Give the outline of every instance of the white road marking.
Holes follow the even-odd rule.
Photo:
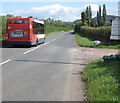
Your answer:
[[[49,42],[42,44],[45,45],[46,45],[50,43],[52,41],[47,41]]]
[[[37,49],[38,48],[44,46],[42,45],[46,45],[56,40],[61,37],[64,33],[62,34],[56,38],[50,41],[48,41],[48,42],[36,47],[25,52],[22,54],[26,54],[32,51]]]
[[[55,39],[51,40],[53,41],[57,40]]]
[[[1,65],[2,65],[11,61],[11,59],[9,59],[5,61],[1,63],[0,64]]]
[[[26,54],[38,48],[39,47],[35,47],[35,48],[29,50],[23,53],[24,54]]]

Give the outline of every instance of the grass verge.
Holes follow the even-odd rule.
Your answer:
[[[119,49],[120,47],[120,43],[116,42],[116,41],[102,42],[100,43],[102,44],[93,44],[93,41],[85,37],[80,36],[79,34],[75,34],[75,37],[77,45],[81,46],[82,47],[87,47],[96,48],[100,48],[113,49]]]
[[[87,99],[89,101],[119,101],[120,103],[120,84],[119,86],[120,82],[120,69],[118,68],[120,65],[120,61],[115,60],[111,61],[107,62],[109,61],[105,62],[103,59],[99,59],[95,61],[94,61],[87,65],[83,72],[82,73],[82,78],[84,81],[86,85],[86,89]]]

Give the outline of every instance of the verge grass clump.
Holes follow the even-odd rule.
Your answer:
[[[111,61],[107,62],[106,62],[102,59],[97,60],[92,62],[88,65],[87,66],[84,70],[82,74],[82,78],[85,82],[86,83],[86,87],[87,93],[86,91],[87,96],[87,100],[90,101],[119,101],[120,103],[120,85],[119,87],[120,79],[120,71],[119,67],[120,65],[120,61],[116,60]]]

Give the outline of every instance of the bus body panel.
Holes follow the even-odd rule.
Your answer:
[[[37,43],[41,43],[45,41],[45,34],[34,34],[33,31],[33,21],[36,21],[32,18],[11,18],[7,20],[7,27],[6,25],[7,33],[7,40],[8,44],[17,45],[35,45]],[[21,20],[27,21],[28,19],[28,23],[26,24],[12,24],[13,19],[14,20],[19,20],[23,21]]]

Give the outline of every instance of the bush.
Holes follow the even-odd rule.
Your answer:
[[[77,21],[74,29],[74,33],[79,33],[81,29],[82,23],[83,22],[79,21],[78,22]]]
[[[105,41],[109,41],[110,40],[111,30],[111,26],[101,27],[93,27],[83,26],[80,28],[80,32],[79,32],[81,36],[87,37],[88,38],[92,40],[96,40]]]

